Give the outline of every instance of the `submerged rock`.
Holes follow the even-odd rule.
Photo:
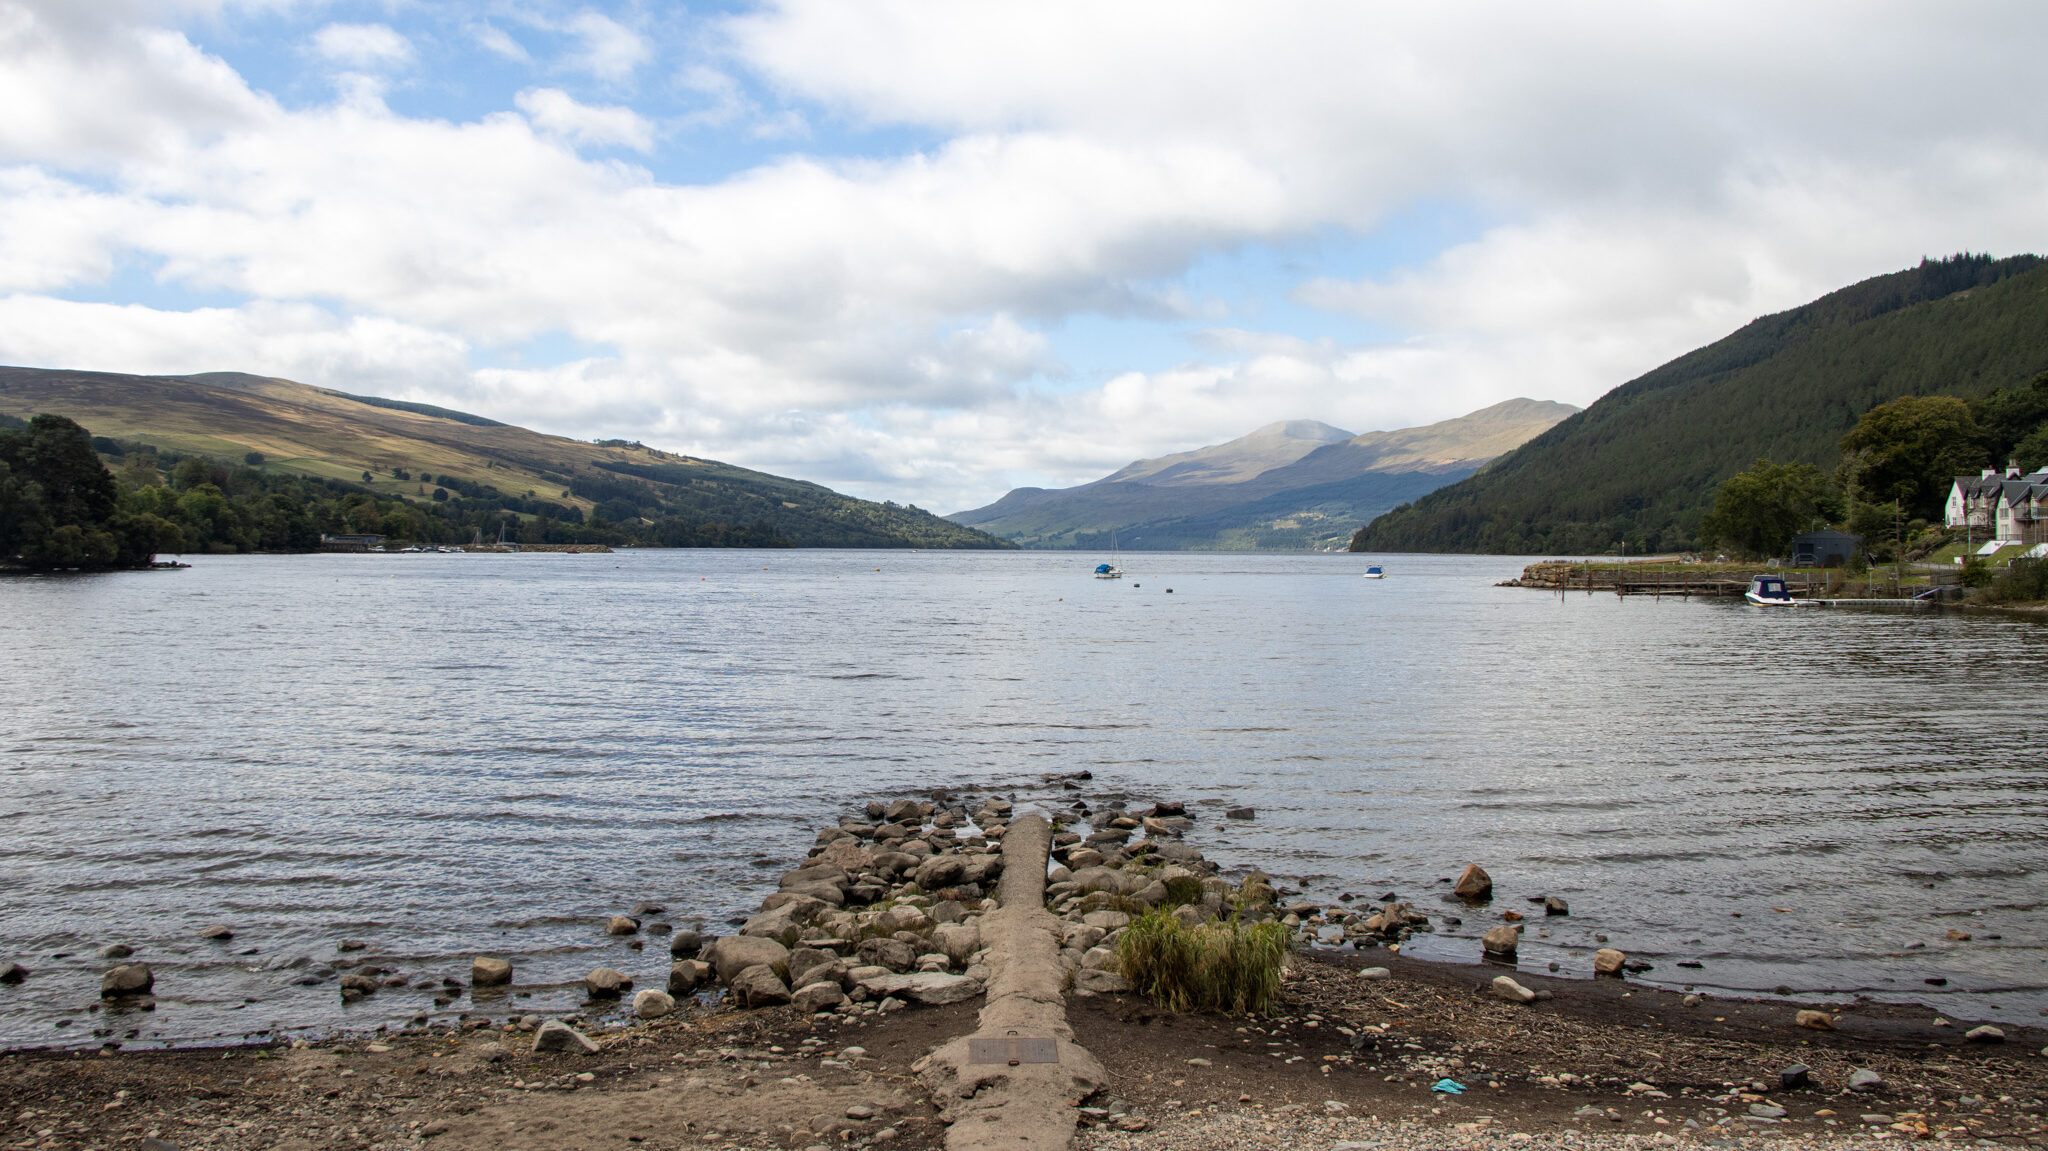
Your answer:
[[[669,947],[672,956],[678,958],[691,958],[696,956],[702,947],[702,938],[699,932],[692,930],[677,930],[672,937]]]
[[[147,964],[138,963],[118,966],[107,971],[103,976],[101,993],[102,997],[138,996],[150,993],[154,985],[153,973]]]
[[[1453,894],[1461,899],[1473,901],[1484,900],[1491,897],[1493,886],[1492,880],[1486,871],[1474,862],[1468,865],[1459,876],[1453,885]]]
[[[633,986],[631,978],[613,969],[600,967],[591,971],[584,979],[588,995],[593,998],[618,998],[624,989]]]
[[[639,924],[632,918],[625,916],[612,916],[607,922],[605,930],[608,935],[619,936],[636,934],[639,930]]]
[[[1500,957],[1511,957],[1517,953],[1521,931],[1519,927],[1504,924],[1488,930],[1481,938],[1483,950],[1489,955]]]
[[[214,924],[200,932],[200,938],[215,941],[224,941],[231,940],[234,936],[234,931],[224,924]]]
[[[500,958],[479,956],[473,959],[472,968],[472,985],[478,987],[507,985],[512,981],[513,968],[510,962]]]
[[[0,984],[18,984],[22,982],[29,976],[30,972],[19,964],[11,961],[0,965]]]

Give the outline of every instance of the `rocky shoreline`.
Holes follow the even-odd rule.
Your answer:
[[[443,999],[470,998],[468,1017],[431,1019],[366,1037],[192,1052],[19,1052],[0,1057],[0,1092],[22,1104],[0,1120],[0,1147],[362,1147],[507,1145],[576,1147],[598,1145],[596,1126],[647,1146],[939,1146],[956,1113],[926,1054],[974,1030],[970,1013],[991,980],[988,932],[1011,819],[1033,806],[1051,818],[1051,861],[1043,891],[1074,1032],[1107,1068],[1102,1086],[1075,1100],[1083,1147],[1138,1147],[1341,1146],[1345,1138],[1388,1148],[1566,1140],[1773,1137],[1796,1126],[1800,1139],[1972,1138],[2047,1147],[2048,1038],[2035,1029],[1954,1027],[1925,1009],[1859,1003],[1828,1011],[1783,1002],[1717,1000],[1630,984],[1636,965],[1619,948],[1600,952],[1594,982],[1414,960],[1404,943],[1435,925],[1412,902],[1394,899],[1291,900],[1261,871],[1228,878],[1185,839],[1196,827],[1180,803],[1083,792],[1086,773],[995,796],[902,798],[863,804],[828,827],[733,934],[715,938],[666,924],[651,903],[605,921],[607,934],[670,939],[667,985],[643,988],[611,967],[587,974],[585,1009],[550,1018],[517,1009],[518,972],[508,959],[475,956],[467,988],[444,979]],[[1135,914],[1161,906],[1188,923],[1227,918],[1284,923],[1299,945],[1272,1016],[1171,1016],[1131,992],[1115,946]],[[1569,916],[1562,899],[1504,911],[1490,908],[1492,878],[1472,864],[1453,883],[1453,896],[1501,921],[1483,935],[1489,957],[1511,959],[1526,916]],[[155,979],[145,963],[109,968],[101,992],[110,1004],[144,1004]],[[396,976],[356,963],[339,979],[342,997],[374,997]],[[28,974],[0,963],[0,981]]]

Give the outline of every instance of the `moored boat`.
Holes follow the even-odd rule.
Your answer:
[[[1762,606],[1790,606],[1795,604],[1785,580],[1782,576],[1760,575],[1754,577],[1744,597],[1750,603]]]

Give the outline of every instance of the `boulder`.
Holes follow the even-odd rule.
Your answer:
[[[1096,945],[1106,936],[1107,932],[1104,928],[1083,923],[1065,927],[1063,937],[1061,941],[1064,946],[1084,951]]]
[[[732,992],[740,1007],[754,1008],[789,1003],[791,998],[789,989],[773,968],[766,964],[757,964],[740,971],[730,982]]]
[[[967,976],[932,972],[920,972],[911,974],[891,973],[879,976],[869,976],[857,984],[872,997],[891,997],[931,1005],[940,1005],[963,1001],[981,994],[984,989],[980,981]]]
[[[782,891],[822,883],[842,887],[852,882],[846,869],[834,863],[813,861],[805,866],[782,876],[778,886]]]
[[[613,969],[600,967],[587,974],[584,980],[589,998],[618,998],[624,989],[631,987],[633,982],[631,978]]]
[[[792,963],[790,985],[799,988],[814,983],[828,981],[838,984],[844,989],[853,986],[848,976],[852,966],[846,959],[832,958],[826,962],[814,964],[807,968],[799,968]]]
[[[513,969],[511,962],[500,958],[479,956],[473,959],[471,984],[475,987],[499,986],[511,984]]]
[[[1116,951],[1111,947],[1097,946],[1087,950],[1083,955],[1081,963],[1083,968],[1098,970],[1115,970],[1119,967]]]
[[[1853,1091],[1864,1092],[1876,1090],[1884,1085],[1883,1077],[1871,1069],[1851,1069],[1846,1082],[1848,1088]]]
[[[638,991],[632,1001],[633,1012],[636,1017],[644,1019],[660,1018],[673,1012],[677,1003],[668,993],[650,988]]]
[[[1488,955],[1502,957],[1511,957],[1517,954],[1521,930],[1518,926],[1503,924],[1487,931],[1481,938],[1483,951]]]
[[[774,939],[757,936],[742,935],[721,938],[713,942],[705,953],[705,958],[715,970],[720,980],[729,983],[746,969],[758,965],[786,969],[789,956],[789,949]]]
[[[906,799],[898,799],[888,804],[883,815],[886,822],[904,824],[922,821],[924,810],[921,804],[917,801]]]
[[[128,945],[117,943],[102,948],[99,953],[101,957],[115,959],[131,957],[134,953],[134,949]]]
[[[1459,876],[1453,886],[1453,894],[1459,898],[1472,901],[1484,900],[1490,898],[1493,886],[1490,875],[1475,863],[1467,866]]]
[[[1389,968],[1376,966],[1361,969],[1358,973],[1359,978],[1370,981],[1385,980],[1391,979],[1392,974]]]
[[[669,949],[672,956],[680,959],[695,957],[702,948],[702,937],[699,932],[692,930],[680,930],[675,932],[670,942]]]
[[[1234,807],[1225,811],[1225,818],[1236,820],[1251,820],[1255,818],[1255,809],[1251,807]]]
[[[668,980],[668,991],[673,995],[690,994],[712,977],[712,970],[709,964],[696,960],[684,960],[673,963]]]
[[[1083,922],[1088,925],[1103,928],[1106,932],[1129,926],[1132,918],[1128,913],[1108,910],[1086,912],[1083,916]]]
[[[606,924],[605,930],[608,935],[617,936],[633,935],[639,932],[639,924],[632,918],[625,916],[611,916]]]
[[[772,909],[786,903],[807,899],[814,900],[835,907],[843,906],[847,898],[845,890],[833,883],[820,881],[787,886],[766,898],[762,905],[764,909]]]
[[[1802,1063],[1793,1063],[1782,1069],[1779,1073],[1780,1088],[1784,1090],[1796,1090],[1812,1086],[1811,1069]]]
[[[945,924],[958,923],[967,918],[967,912],[965,906],[957,900],[944,900],[932,907],[929,913],[931,920],[936,924]]]
[[[796,1008],[807,1013],[813,1013],[833,1010],[845,1004],[847,999],[839,983],[835,981],[818,981],[803,986],[792,995],[790,1001]]]
[[[931,857],[918,866],[914,874],[914,881],[925,891],[934,891],[968,882],[968,857],[957,854],[944,854]]]
[[[108,998],[149,994],[153,989],[153,974],[147,964],[139,963],[116,966],[103,975],[101,995]]]
[[[950,922],[940,924],[932,930],[931,939],[936,948],[956,964],[964,962],[981,948],[980,931],[976,924],[969,922]]]
[[[1072,880],[1079,892],[1103,891],[1113,894],[1120,895],[1129,893],[1133,887],[1132,877],[1120,870],[1098,865],[1074,869]]]
[[[1100,994],[1117,994],[1134,990],[1131,981],[1119,973],[1110,970],[1085,968],[1076,972],[1074,978],[1074,986],[1079,990]]]
[[[1620,975],[1627,961],[1627,955],[1618,949],[1608,948],[1601,948],[1594,953],[1594,971],[1600,975]]]
[[[200,938],[215,941],[224,941],[231,940],[234,936],[234,931],[224,924],[214,924],[200,932]]]
[[[795,944],[802,935],[804,925],[808,920],[801,902],[790,902],[763,912],[748,919],[740,929],[740,936],[764,938],[778,943],[786,948]]]
[[[1569,915],[1569,907],[1567,901],[1560,897],[1554,896],[1546,896],[1543,900],[1544,909],[1547,916],[1564,916]]]
[[[884,851],[873,855],[872,865],[878,873],[892,877],[914,870],[919,866],[921,861],[918,856],[902,851]]]
[[[1074,872],[1087,868],[1101,866],[1106,859],[1102,853],[1091,848],[1081,848],[1069,852],[1065,860],[1065,865]]]
[[[874,922],[880,930],[892,934],[902,931],[921,934],[932,928],[932,920],[920,909],[912,905],[904,904],[889,908],[878,915]]]
[[[377,979],[360,974],[349,974],[341,977],[338,983],[340,990],[345,993],[350,992],[366,995],[376,992],[381,986]]]
[[[579,1032],[558,1020],[549,1020],[540,1025],[535,1034],[533,1049],[536,1053],[552,1052],[576,1054],[593,1054],[601,1050],[597,1044]]]
[[[1988,1024],[1977,1027],[1965,1033],[1965,1040],[1969,1042],[1991,1044],[2004,1042],[2006,1038],[2005,1032],[2001,1028]]]
[[[0,984],[20,984],[30,975],[29,970],[14,962],[0,963]]]
[[[1797,1026],[1817,1030],[1829,1031],[1834,1030],[1834,1021],[1826,1012],[1817,1010],[1801,1010],[1796,1013],[1794,1022]]]
[[[900,940],[876,938],[862,941],[856,950],[856,956],[863,964],[883,967],[895,972],[909,971],[915,964],[918,952],[911,945]]]
[[[1156,907],[1170,898],[1166,884],[1158,879],[1154,879],[1131,894],[1132,899],[1149,907]]]
[[[1491,985],[1492,992],[1496,997],[1512,1002],[1526,1004],[1536,1000],[1538,994],[1507,976],[1500,976],[1493,979]]]

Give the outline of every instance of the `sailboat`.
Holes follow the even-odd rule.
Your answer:
[[[1115,531],[1112,529],[1112,539],[1111,558],[1109,562],[1098,564],[1093,573],[1096,579],[1121,579],[1125,572],[1117,565],[1118,553]]]

